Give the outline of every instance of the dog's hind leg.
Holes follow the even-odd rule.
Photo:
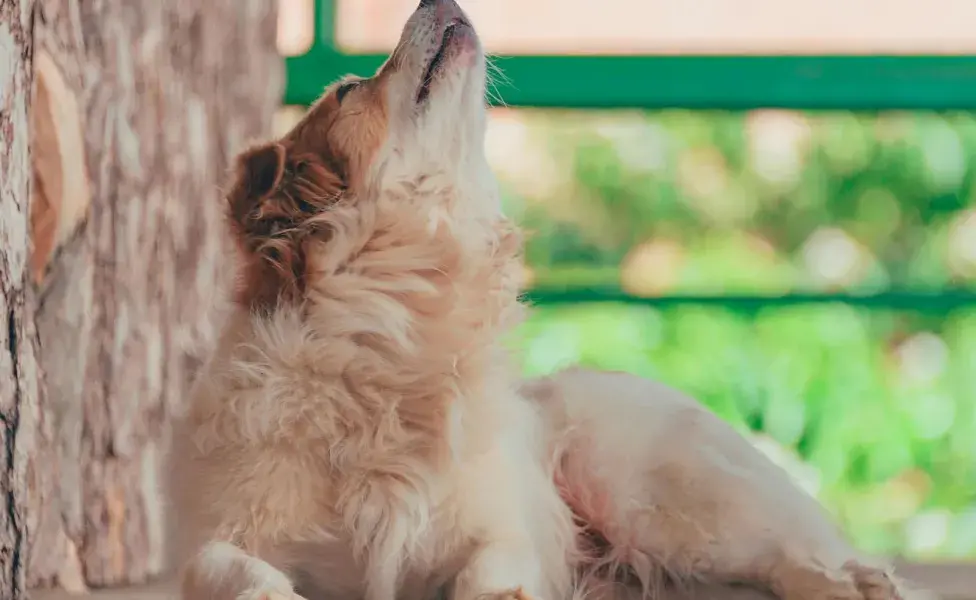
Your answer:
[[[909,595],[891,574],[881,567],[870,565],[858,559],[851,559],[837,568],[831,568],[810,559],[808,555],[795,558],[785,558],[777,562],[767,574],[759,574],[758,578],[779,596],[787,600],[908,600]]]
[[[725,423],[690,399],[665,387],[631,375],[573,370],[527,384],[522,392],[540,404],[552,428],[558,480],[564,496],[577,515],[608,542],[603,563],[626,566],[640,578],[647,594],[665,574],[670,579],[744,583],[767,588],[785,600],[907,600],[908,591],[882,568],[874,566],[850,546],[814,499],[794,485],[786,474]]]

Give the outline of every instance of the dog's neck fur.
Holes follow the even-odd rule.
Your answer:
[[[466,214],[457,208],[471,206],[473,199],[459,197],[456,187],[439,178],[428,177],[393,186],[367,199],[348,198],[308,220],[309,236],[304,243],[304,295],[298,302],[282,302],[269,312],[253,314],[244,303],[238,306],[237,346],[227,373],[236,380],[232,387],[251,388],[273,377],[322,387],[319,393],[331,408],[321,414],[296,415],[295,422],[256,424],[256,434],[328,441],[331,459],[360,467],[379,451],[409,451],[413,445],[446,456],[451,439],[452,415],[467,404],[484,401],[489,389],[514,385],[499,339],[521,319],[522,307],[518,300],[520,269],[518,232],[504,217]],[[356,440],[356,449],[343,441]]]

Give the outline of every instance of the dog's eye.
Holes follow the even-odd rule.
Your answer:
[[[336,98],[337,102],[341,104],[344,98],[347,94],[358,86],[362,82],[356,81],[352,81],[344,83],[337,88],[336,93]]]

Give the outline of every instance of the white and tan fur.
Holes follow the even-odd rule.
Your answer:
[[[612,590],[595,584],[615,575],[598,567],[609,563],[635,571],[650,594],[659,574],[764,584],[788,600],[894,600],[898,593],[882,571],[845,564],[857,557],[820,515],[818,508],[733,432],[694,404],[632,377],[571,372],[521,386],[502,339],[520,320],[520,237],[503,215],[483,151],[485,60],[477,38],[453,0],[424,1],[407,24],[397,50],[374,77],[333,85],[290,134],[242,153],[228,199],[229,226],[239,246],[239,288],[217,347],[194,386],[187,413],[176,428],[170,480],[184,600],[288,600],[304,596],[312,600],[424,600],[444,587],[454,600],[526,596],[547,600]],[[425,98],[418,96],[427,66],[452,23],[454,33]],[[609,548],[587,548],[585,529],[611,543]]]
[[[666,386],[624,373],[572,369],[525,383],[522,392],[544,408],[555,464],[555,479],[568,505],[599,537],[604,550],[590,569],[596,586],[607,586],[624,567],[635,575],[644,591],[659,592],[664,581],[686,582],[700,580],[757,585],[787,600],[889,600],[908,597],[908,591],[886,568],[853,550],[814,499],[794,485],[787,474],[753,447],[738,432],[694,400]],[[913,592],[915,598],[926,597],[923,592]]]
[[[551,480],[540,412],[517,393],[517,378],[501,345],[501,335],[520,321],[518,233],[500,214],[482,149],[484,125],[484,58],[474,31],[460,23],[425,103],[415,102],[425,66],[439,45],[447,23],[465,18],[454,3],[438,2],[416,11],[392,59],[372,79],[332,88],[293,131],[277,142],[256,147],[243,154],[229,199],[230,222],[241,247],[241,286],[218,346],[194,389],[188,413],[178,426],[171,481],[175,519],[179,520],[184,599],[193,600],[292,598],[296,583],[310,598],[424,599],[445,583],[459,600],[493,596],[566,597],[571,591],[575,527]]]

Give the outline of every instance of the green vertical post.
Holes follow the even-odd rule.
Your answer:
[[[332,50],[336,48],[335,38],[336,24],[336,0],[315,0],[314,11],[314,37],[313,48],[317,46],[325,46]]]

